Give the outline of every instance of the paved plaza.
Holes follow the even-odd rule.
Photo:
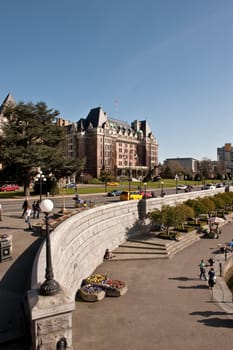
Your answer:
[[[221,239],[202,239],[178,253],[171,259],[105,262],[97,268],[96,273],[108,274],[110,278],[124,280],[129,288],[127,294],[118,298],[107,298],[97,303],[77,302],[77,307],[73,319],[73,335],[74,349],[105,350],[109,349],[118,350],[145,350],[150,349],[171,350],[203,349],[208,350],[219,349],[226,350],[231,348],[233,339],[233,308],[231,295],[223,300],[220,294],[219,304],[211,301],[212,293],[208,288],[206,282],[199,279],[199,269],[198,265],[201,259],[209,259],[212,255],[218,260],[217,244],[230,241],[233,237],[233,224],[226,224],[222,230]],[[219,306],[227,306],[225,311]]]
[[[232,300],[220,297],[217,303],[211,300],[212,292],[208,289],[205,281],[200,281],[198,264],[202,258],[207,260],[210,256],[221,257],[217,252],[217,244],[228,242],[233,238],[233,224],[228,223],[222,229],[222,236],[218,239],[202,239],[178,253],[170,259],[118,261],[105,262],[98,267],[96,272],[108,274],[110,278],[124,280],[128,286],[128,291],[124,296],[117,298],[108,298],[96,303],[76,302],[76,310],[73,315],[73,342],[74,350],[106,350],[110,348],[114,350],[139,350],[156,349],[167,350],[214,349],[229,350],[232,345],[233,311]],[[1,233],[13,234],[13,241],[12,260],[0,263],[0,291],[1,303],[0,326],[0,350],[26,350],[25,339],[21,340],[21,336],[26,332],[23,326],[22,305],[23,297],[30,284],[30,276],[33,260],[42,240],[25,230],[26,225],[19,212],[18,216],[4,216],[0,224]],[[12,335],[17,340],[3,345],[3,341]]]

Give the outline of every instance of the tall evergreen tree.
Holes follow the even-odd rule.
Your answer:
[[[35,104],[20,102],[14,106],[10,104],[6,109],[3,115],[7,118],[7,122],[4,126],[0,142],[0,159],[4,167],[14,168],[15,172],[15,176],[24,186],[24,191],[25,195],[29,195],[29,186],[32,178],[40,168],[49,173],[65,160],[63,155],[62,144],[65,136],[64,129],[55,123],[56,118],[59,114],[58,110],[49,109],[43,101]]]

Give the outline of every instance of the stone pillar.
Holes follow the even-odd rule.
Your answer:
[[[147,215],[148,208],[147,207],[147,199],[143,199],[138,202],[138,203],[139,219],[142,220],[146,219]]]
[[[28,305],[31,318],[31,331],[33,347],[33,350],[53,350],[57,349],[57,343],[63,338],[65,338],[67,343],[67,349],[73,350],[72,343],[72,311],[75,310],[75,301],[70,298],[62,287],[61,290],[56,296],[39,296],[39,289],[34,289],[28,292]]]

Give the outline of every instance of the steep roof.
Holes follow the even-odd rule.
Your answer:
[[[0,115],[3,114],[4,110],[5,109],[7,105],[11,104],[15,105],[16,103],[12,95],[9,93],[6,97],[3,102],[0,106]]]
[[[102,109],[101,107],[96,107],[98,108],[91,109],[91,110],[88,115],[86,119],[87,128],[90,125],[92,125],[93,128],[102,127],[103,125],[107,120],[108,119],[106,114]]]

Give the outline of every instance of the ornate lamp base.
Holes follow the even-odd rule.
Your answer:
[[[40,288],[39,294],[43,296],[51,296],[56,295],[60,290],[60,284],[53,279],[51,280],[45,280],[42,284]]]

